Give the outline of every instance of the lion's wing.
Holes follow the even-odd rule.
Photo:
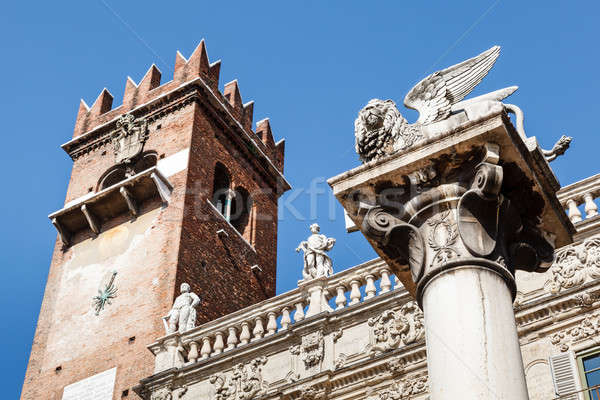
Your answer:
[[[443,70],[435,72],[419,82],[411,89],[404,99],[404,103],[406,107],[417,110],[420,114],[417,123],[425,125],[444,119],[450,114],[451,106],[460,101],[478,85],[493,66],[500,53],[500,46],[495,46],[477,56]]]

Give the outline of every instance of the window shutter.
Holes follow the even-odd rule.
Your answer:
[[[579,386],[577,383],[577,372],[570,352],[567,353],[550,357],[549,359],[551,370],[556,395],[563,395],[577,391]],[[565,398],[565,400],[576,400],[580,397],[576,394]]]

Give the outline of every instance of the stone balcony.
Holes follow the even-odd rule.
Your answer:
[[[156,165],[98,192],[93,192],[88,195],[67,204],[62,209],[52,213],[48,216],[57,230],[63,245],[68,246],[73,236],[83,231],[90,231],[94,234],[99,234],[103,223],[125,213],[129,213],[133,217],[137,216],[140,210],[140,205],[152,199],[160,198],[162,203],[167,203],[173,187]]]
[[[214,400],[287,399],[425,399],[428,395],[426,354],[422,313],[409,294],[382,260],[372,260],[325,278],[299,282],[298,288],[192,329],[182,334],[176,333],[164,336],[148,346],[155,357],[155,373],[142,381],[134,390],[144,399],[163,398],[198,398]],[[552,399],[556,397],[548,359],[596,344],[600,328],[600,235],[589,227],[600,222],[599,215],[587,215],[587,226],[575,221],[579,239],[573,244],[557,249],[555,262],[545,274],[517,271],[518,294],[515,304],[515,314],[531,399]],[[571,198],[586,199],[588,193],[600,193],[600,180],[593,177],[563,188],[558,195],[561,202],[568,209],[567,203]]]

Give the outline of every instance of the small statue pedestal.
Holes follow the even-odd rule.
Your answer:
[[[336,197],[379,255],[384,259],[424,311],[431,400],[491,398],[525,400],[528,396],[512,304],[516,293],[514,270],[541,271],[553,260],[554,247],[570,244],[573,228],[555,195],[559,185],[534,138],[525,139],[514,129],[501,103],[486,104],[470,115],[460,112],[439,123],[423,127],[426,139],[396,153],[346,172],[328,181]]]
[[[299,281],[298,284],[299,288],[308,293],[309,302],[309,306],[305,316],[306,319],[325,311],[332,312],[333,310],[328,303],[326,286],[328,281],[328,277],[320,277],[317,278]]]

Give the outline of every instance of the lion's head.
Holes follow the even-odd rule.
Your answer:
[[[397,108],[395,103],[391,100],[371,99],[368,104],[359,111],[357,119],[355,121],[355,148],[360,157],[363,162],[367,162],[386,152],[386,147],[393,144],[391,140],[395,135],[394,128],[397,121],[403,118]]]

